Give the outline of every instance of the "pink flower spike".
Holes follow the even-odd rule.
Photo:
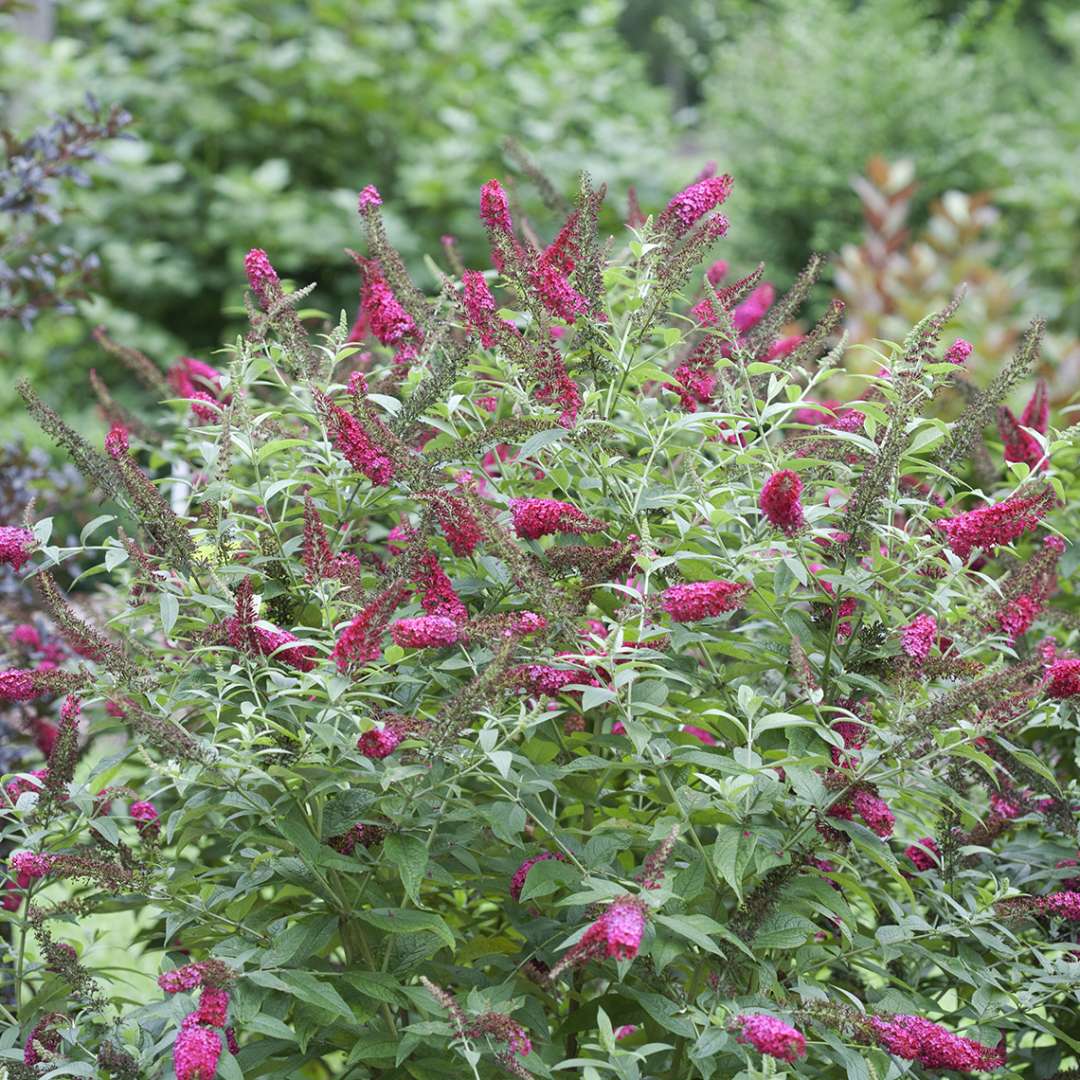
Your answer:
[[[218,1063],[222,1050],[222,1042],[217,1033],[200,1024],[196,1014],[191,1014],[184,1021],[174,1043],[173,1058],[176,1080],[213,1080],[217,1072]]]
[[[140,834],[153,837],[160,829],[158,812],[152,803],[147,801],[140,801],[131,804],[129,808],[129,815],[135,822],[136,827]]]
[[[362,189],[358,197],[358,209],[361,213],[367,208],[381,206],[383,201],[380,194],[374,185],[369,184]]]
[[[1064,700],[1080,694],[1080,659],[1072,658],[1056,659],[1046,670],[1046,680],[1045,691],[1048,697],[1055,700]]]
[[[17,886],[21,889],[27,889],[32,881],[45,877],[50,868],[52,860],[49,856],[26,851],[17,851],[9,857],[8,864],[15,878]]]
[[[916,870],[922,872],[936,867],[940,862],[940,850],[933,837],[924,837],[915,843],[910,845],[905,849],[904,854],[915,866]]]
[[[30,557],[36,543],[33,533],[22,527],[0,526],[0,564],[9,563],[17,572]]]
[[[1037,494],[1029,496],[1016,496],[1004,501],[983,506],[967,512],[937,521],[934,526],[945,534],[947,546],[959,557],[965,559],[976,549],[988,550],[1011,542],[1027,531],[1035,529],[1044,516],[1058,504],[1053,489],[1047,488]]]
[[[732,188],[733,180],[730,175],[705,177],[690,185],[673,198],[658,219],[658,224],[673,230],[676,236],[682,236],[702,218],[726,200]]]
[[[199,1023],[215,1027],[225,1027],[230,999],[229,991],[215,987],[205,987],[201,992],[196,1015]]]
[[[891,836],[895,823],[895,818],[888,806],[881,798],[866,791],[859,791],[852,797],[852,805],[869,829],[883,839]]]
[[[1044,911],[1072,921],[1080,921],[1080,892],[1066,890],[1053,893],[1039,900],[1039,907]]]
[[[1046,434],[1049,424],[1049,403],[1047,382],[1043,379],[1039,379],[1036,384],[1036,388],[1023,411],[1019,421],[1022,426],[1031,428],[1041,434]]]
[[[717,739],[709,732],[699,727],[691,725],[683,725],[681,729],[682,733],[693,736],[706,745],[713,746],[717,745]]]
[[[958,338],[952,344],[947,351],[943,359],[946,362],[956,365],[963,365],[973,350],[973,344],[962,338]]]
[[[671,586],[661,594],[660,606],[676,622],[692,622],[726,613],[740,608],[751,586],[719,579],[710,581],[688,583]]]
[[[742,1027],[736,1041],[751,1045],[760,1052],[786,1062],[793,1062],[806,1055],[805,1038],[800,1032],[774,1017],[762,1014],[737,1016],[736,1023]]]
[[[0,672],[0,701],[7,702],[19,702],[28,701],[40,696],[40,692],[36,686],[32,671],[24,669],[7,669]]]
[[[759,499],[759,507],[767,520],[787,535],[794,535],[805,523],[803,508],[800,501],[803,484],[800,476],[792,470],[783,470],[773,474],[766,482],[762,489]]]
[[[919,616],[911,623],[904,628],[901,635],[902,647],[906,654],[920,664],[926,660],[937,638],[938,630],[936,620],[932,617],[924,614]]]
[[[429,615],[413,618],[402,619],[390,625],[390,634],[396,645],[409,648],[423,648],[444,647],[452,645],[460,639],[461,631],[458,625],[453,619],[439,615]]]
[[[249,251],[244,260],[245,269],[251,290],[256,296],[262,306],[266,308],[280,286],[280,282],[277,274],[273,267],[265,250],[256,248]]]
[[[514,901],[518,901],[530,869],[539,862],[551,860],[565,861],[565,857],[560,853],[543,852],[531,857],[522,862],[511,878],[509,889],[509,894]]]
[[[357,747],[364,756],[373,759],[383,759],[391,755],[404,738],[404,734],[395,727],[389,725],[382,728],[374,728],[362,733],[357,742]]]
[[[511,500],[510,508],[515,531],[519,538],[536,539],[557,533],[577,534],[601,531],[606,527],[604,522],[590,518],[571,504],[548,498],[519,498]]]
[[[202,985],[203,977],[203,966],[198,963],[192,963],[163,973],[157,978],[158,985],[165,993],[172,994],[191,991]]]

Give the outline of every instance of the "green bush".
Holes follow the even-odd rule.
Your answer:
[[[1052,318],[1064,317],[1074,330],[1080,327],[1076,306],[1077,222],[1080,188],[1075,167],[1080,137],[1071,96],[1080,68],[1076,19],[1064,7],[1053,21],[1049,40],[1012,21],[1008,4],[988,19],[985,5],[966,5],[951,22],[930,17],[935,5],[907,0],[873,0],[855,5],[842,0],[780,0],[767,16],[747,21],[714,51],[713,70],[703,84],[702,125],[716,143],[715,156],[741,179],[732,201],[744,226],[731,236],[735,251],[793,271],[809,248],[832,252],[858,236],[862,210],[850,187],[874,155],[913,159],[920,179],[914,218],[920,222],[930,203],[951,188],[976,194],[989,190],[1004,211],[1002,224],[1009,260],[1033,277],[1041,310]]]
[[[611,243],[596,226],[600,199],[585,181],[575,215],[542,228],[537,249],[515,228],[498,184],[485,185],[480,204],[499,272],[452,274],[434,298],[416,289],[387,241],[374,189],[360,195],[368,232],[364,331],[315,333],[261,250],[248,253],[250,331],[226,350],[221,372],[188,362],[165,374],[128,352],[133,371],[172,404],[141,417],[107,405],[113,427],[83,443],[24,385],[30,412],[72,455],[107,506],[72,548],[52,541],[49,520],[0,532],[0,555],[36,583],[49,621],[15,633],[0,690],[52,742],[46,772],[6,778],[0,840],[13,849],[3,920],[12,936],[1,1053],[13,1080],[69,1075],[183,1079],[557,1076],[657,1080],[795,1075],[829,1080],[984,1071],[1037,1080],[1078,1065],[1076,919],[1078,623],[1074,586],[1078,440],[1051,427],[1040,390],[1005,446],[985,435],[999,397],[1025,380],[1038,354],[1039,326],[953,425],[926,414],[934,398],[963,384],[963,342],[948,344],[946,307],[882,350],[862,396],[823,414],[820,387],[848,361],[832,306],[806,337],[780,337],[820,268],[769,307],[753,275],[712,292],[698,269],[726,225],[714,211],[728,180],[713,176]],[[96,916],[127,911],[132,960],[161,959],[161,992],[133,993],[96,947]],[[104,587],[101,618],[74,610],[49,575],[77,555]]]

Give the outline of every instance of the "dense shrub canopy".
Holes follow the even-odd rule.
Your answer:
[[[478,201],[495,271],[465,270],[451,248],[434,295],[417,288],[388,239],[377,189],[363,189],[362,318],[330,328],[283,287],[266,251],[247,254],[249,332],[209,362],[186,357],[166,373],[130,347],[115,350],[166,405],[153,416],[129,415],[101,388],[109,434],[84,442],[26,385],[30,414],[71,453],[106,508],[73,548],[53,542],[49,520],[4,523],[0,556],[37,586],[42,612],[11,633],[0,693],[49,758],[6,780],[7,914],[15,960],[3,1047],[11,1076],[84,1075],[206,1077],[527,1076],[718,1078],[783,1072],[824,1078],[991,1071],[1037,1079],[1077,1064],[1076,699],[1080,686],[1072,589],[1076,439],[1052,426],[1044,388],[1026,381],[1039,349],[1036,324],[986,391],[967,384],[968,345],[945,334],[952,305],[850,367],[835,303],[808,329],[793,325],[821,263],[815,259],[786,297],[704,262],[724,233],[729,178],[709,174],[610,241],[597,225],[603,195],[585,179],[570,218],[521,231],[499,183],[485,184]],[[94,917],[130,911],[133,950],[160,957],[161,991],[133,1000],[117,972],[95,966]],[[100,586],[99,611],[77,610],[54,583],[54,571],[78,555]],[[1019,414],[992,434],[1001,398]]]

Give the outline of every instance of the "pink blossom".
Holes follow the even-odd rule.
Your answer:
[[[764,362],[771,362],[792,352],[802,343],[804,339],[803,335],[791,335],[779,339],[770,346],[764,358]]]
[[[732,313],[732,321],[736,330],[741,333],[745,333],[758,323],[771,306],[775,298],[775,288],[771,283],[765,282],[755,288],[748,298],[736,307]]]
[[[440,565],[437,557],[432,551],[426,551],[420,560],[421,568],[415,579],[421,595],[421,606],[427,614],[446,617],[457,623],[463,623],[468,618],[468,611],[455,590],[449,578]]]
[[[711,733],[699,727],[691,725],[683,725],[680,730],[685,734],[691,735],[706,745],[715,746],[718,741]]]
[[[866,791],[860,790],[852,797],[852,804],[868,828],[880,837],[887,838],[892,834],[895,822],[894,816],[886,803],[878,796]]]
[[[178,395],[189,400],[191,409],[198,419],[206,423],[213,422],[216,417],[216,409],[207,406],[206,402],[217,402],[221,394],[223,379],[222,374],[214,368],[200,360],[190,357],[181,357],[175,365],[168,371],[167,376],[170,385]],[[223,401],[228,402],[232,398],[226,397]]]
[[[0,564],[9,563],[17,572],[30,557],[36,543],[33,533],[26,528],[7,526],[0,526]]]
[[[1038,904],[1042,910],[1072,921],[1080,921],[1080,892],[1067,890],[1053,893],[1041,899]]]
[[[523,861],[512,876],[509,888],[509,894],[514,901],[518,901],[529,872],[533,866],[542,861],[553,860],[565,861],[565,857],[560,853],[554,853],[544,851]]]
[[[152,803],[147,801],[138,801],[131,804],[129,808],[129,816],[135,821],[136,827],[141,835],[154,836],[160,829],[158,812]]]
[[[173,994],[190,991],[202,985],[203,977],[203,965],[195,962],[163,973],[157,979],[158,986],[166,993]]]
[[[677,236],[682,236],[697,222],[727,199],[734,181],[730,175],[704,177],[674,196],[657,221],[662,227],[671,227]]]
[[[11,702],[19,702],[31,700],[39,695],[32,672],[25,669],[7,669],[0,672],[0,701]]]
[[[921,664],[926,660],[937,638],[938,630],[936,621],[933,617],[924,614],[918,616],[913,622],[904,627],[901,637],[903,651],[909,656]]]
[[[381,448],[375,444],[367,432],[355,417],[339,406],[330,403],[327,425],[328,434],[335,447],[355,469],[364,474],[373,484],[382,485],[389,484],[395,473],[393,462]]]
[[[491,348],[496,342],[496,330],[499,324],[495,316],[497,305],[494,297],[482,273],[468,270],[462,274],[463,290],[463,304],[469,329],[479,334],[482,347]]]
[[[1080,694],[1080,659],[1066,659],[1055,660],[1046,670],[1046,695],[1056,700],[1063,700]]]
[[[706,273],[706,278],[709,283],[714,286],[718,285],[726,275],[729,269],[729,264],[724,260],[716,260],[711,264]]]
[[[342,672],[355,665],[375,662],[381,655],[381,635],[386,630],[389,619],[408,591],[404,584],[399,583],[376,597],[354,617],[339,637],[330,655]]]
[[[393,640],[399,646],[413,648],[445,647],[456,643],[461,637],[460,627],[453,619],[438,615],[428,615],[420,617],[402,619],[390,625],[390,633]]]
[[[198,1023],[197,1014],[192,1014],[185,1019],[174,1043],[173,1058],[176,1080],[211,1080],[216,1075],[218,1062],[222,1051],[221,1040],[217,1033]]]
[[[940,861],[940,851],[933,837],[924,837],[905,848],[904,854],[915,866],[918,871],[926,871],[938,865]]]
[[[256,624],[249,629],[257,650],[264,656],[270,657],[300,671],[311,671],[315,666],[315,659],[319,654],[312,645],[298,645],[287,647],[292,642],[297,642],[298,638],[290,632],[279,628],[268,629]]]
[[[518,498],[511,500],[510,508],[515,532],[520,538],[535,539],[557,533],[578,534],[601,531],[606,527],[603,522],[590,518],[571,504],[548,498]]]
[[[637,1025],[629,1024],[620,1026],[614,1030],[614,1038],[618,1041],[631,1037],[636,1033],[638,1029]]]
[[[11,637],[12,643],[21,648],[33,651],[41,651],[43,644],[39,632],[32,624],[19,624],[12,630]]]
[[[52,753],[59,735],[59,729],[54,725],[42,719],[38,719],[33,722],[33,730],[35,745],[46,758],[50,757]]]
[[[673,585],[661,593],[660,606],[676,622],[691,622],[733,611],[741,606],[751,586],[720,579]]]
[[[43,789],[40,781],[44,781],[48,775],[48,769],[34,770],[28,777],[17,777],[9,782],[4,789],[12,803],[16,803],[22,794],[30,792],[38,793]]]
[[[803,484],[800,476],[792,470],[782,470],[771,475],[762,488],[759,499],[759,507],[768,521],[789,536],[795,534],[804,524],[804,513],[800,500]]]
[[[870,1017],[869,1025],[875,1039],[884,1049],[904,1059],[917,1061],[928,1069],[948,1069],[963,1072],[991,1071],[1005,1065],[1004,1045],[993,1048],[954,1034],[922,1017],[899,1014],[888,1020],[878,1017]]]
[[[364,259],[359,262],[363,278],[360,300],[362,315],[370,332],[383,345],[398,345],[407,338],[419,340],[422,336],[413,318],[400,303],[384,275],[378,262]]]
[[[267,307],[280,286],[279,278],[271,263],[265,250],[256,248],[249,251],[244,260],[245,270],[250,287],[263,307]]]
[[[480,212],[482,220],[488,228],[512,235],[513,225],[509,210],[509,203],[505,192],[497,179],[491,179],[481,187]]]
[[[439,492],[432,502],[436,518],[454,554],[458,556],[470,556],[483,540],[483,533],[474,515],[466,502],[458,496],[444,492]]]
[[[60,1014],[50,1013],[45,1016],[37,1023],[28,1036],[24,1046],[23,1061],[27,1067],[32,1067],[41,1063],[43,1059],[38,1047],[52,1054],[56,1053],[60,1046],[60,1033],[56,1029],[57,1022],[63,1019]]]
[[[404,738],[404,734],[392,724],[381,728],[374,728],[362,733],[357,742],[357,749],[366,757],[373,759],[383,759],[391,755]]]
[[[1003,443],[1003,454],[1005,462],[1024,462],[1032,469],[1038,471],[1046,468],[1048,464],[1044,450],[1038,439],[1022,426],[1008,407],[1002,406],[998,409],[997,424]]]
[[[564,691],[568,685],[598,685],[597,680],[582,670],[561,669],[541,664],[526,664],[513,669],[507,675],[509,684],[520,687],[535,696],[545,695],[553,697]]]
[[[750,1044],[760,1052],[787,1062],[793,1062],[805,1055],[805,1038],[800,1032],[774,1017],[762,1014],[740,1015],[735,1022],[740,1025],[741,1031],[737,1038],[738,1042]]]
[[[578,966],[591,960],[605,957],[619,959],[631,959],[637,955],[645,928],[647,909],[641,900],[629,895],[624,895],[614,900],[599,918],[591,924],[577,943],[568,950],[550,973],[552,980],[568,967]]]
[[[959,338],[954,341],[945,354],[944,361],[955,365],[963,365],[973,350],[972,344],[963,338]]]
[[[205,987],[200,994],[196,1016],[199,1023],[215,1027],[224,1027],[227,1021],[227,1016],[230,999],[229,991],[216,987]]]
[[[548,624],[547,619],[539,614],[527,610],[513,613],[504,633],[507,636],[515,637],[520,636],[526,636],[543,630]]]
[[[1049,424],[1049,402],[1047,382],[1043,379],[1038,379],[1035,390],[1025,406],[1019,421],[1022,426],[1034,429],[1041,434],[1046,434]]]
[[[991,811],[1000,818],[1007,820],[1017,819],[1023,812],[1021,807],[998,792],[992,792],[989,799]]]
[[[377,207],[382,205],[382,199],[380,194],[374,185],[369,184],[362,189],[358,197],[358,210],[361,212],[370,207]]]
[[[51,864],[51,858],[47,855],[38,854],[23,850],[13,853],[8,860],[9,866],[15,877],[16,883],[20,889],[27,889],[32,881],[43,878],[49,871]]]
[[[119,460],[127,455],[129,451],[129,432],[122,424],[114,423],[105,437],[104,446],[108,455],[115,460]]]
[[[959,558],[967,558],[974,549],[990,550],[999,545],[1007,544],[1016,539],[1026,531],[1036,528],[1040,521],[1056,504],[1056,497],[1050,488],[1032,496],[1016,496],[1004,501],[984,506],[937,522],[935,527],[944,532],[948,546]]]

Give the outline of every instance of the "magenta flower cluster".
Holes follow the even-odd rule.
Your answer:
[[[791,1063],[806,1055],[805,1038],[801,1032],[775,1017],[763,1014],[737,1016],[736,1021],[740,1031],[736,1041],[751,1045],[760,1052],[786,1062]]]
[[[661,595],[660,606],[676,623],[692,622],[726,613],[740,608],[751,586],[721,579],[680,584],[669,587]]]

